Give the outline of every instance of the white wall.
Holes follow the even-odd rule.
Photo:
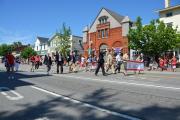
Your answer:
[[[77,50],[82,52],[83,50],[81,46],[80,45],[79,41],[80,39],[83,46],[83,38],[81,37],[76,36],[72,36],[71,41],[72,39],[71,50]]]
[[[45,49],[44,48],[44,43],[40,43],[39,39],[37,39],[35,43],[34,50],[37,51],[43,50],[48,50],[49,47],[47,43],[45,43]],[[37,48],[38,45],[38,50]],[[41,46],[42,44],[42,48]]]
[[[160,15],[160,20],[163,21],[165,22],[163,23],[168,23],[172,22],[173,24],[173,28],[177,28],[175,27],[178,26],[178,31],[180,31],[180,7],[179,9],[171,10],[165,12],[161,12]],[[173,16],[169,17],[166,17],[166,14],[169,12],[173,12]]]
[[[40,49],[40,41],[37,39],[35,43],[34,49],[35,51],[39,51]],[[38,46],[38,50],[37,48]]]

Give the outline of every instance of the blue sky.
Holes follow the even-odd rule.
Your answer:
[[[36,36],[51,37],[57,30],[61,28],[63,22],[65,22],[67,26],[70,26],[73,34],[82,36],[82,31],[85,26],[92,23],[95,18],[102,7],[107,8],[120,14],[125,16],[126,15],[130,17],[134,21],[137,16],[141,16],[144,24],[148,24],[150,20],[158,18],[158,14],[154,11],[164,8],[164,0],[0,0],[0,44],[5,43],[11,43],[19,40],[25,44],[34,44]],[[171,0],[171,5],[175,5],[180,4],[180,0]]]

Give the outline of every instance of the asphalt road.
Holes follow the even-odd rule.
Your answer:
[[[41,69],[33,73],[26,71],[9,74],[3,71],[0,72],[0,120],[71,120],[134,120],[138,119],[153,120],[180,120],[180,74],[176,73],[170,74],[146,73],[137,75],[131,74],[128,76],[123,76],[123,74],[110,74],[107,76],[102,76],[101,72],[97,77],[91,72],[82,72],[67,74],[66,70],[64,74],[54,74],[46,75],[44,68]]]

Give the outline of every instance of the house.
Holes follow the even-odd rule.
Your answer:
[[[159,17],[160,21],[163,21],[166,25],[171,26],[175,29],[176,28],[177,28],[177,32],[180,33],[180,3],[179,5],[171,6],[170,5],[170,0],[165,0],[165,8],[157,11],[159,13]],[[174,55],[176,55],[179,59],[179,63],[180,61],[180,48],[176,48],[174,51]]]
[[[39,55],[46,55],[48,51],[49,48],[48,45],[49,47],[48,42],[49,38],[41,37],[38,36],[36,39],[34,47],[34,49],[37,53]]]
[[[83,41],[85,52],[84,50],[84,55],[87,56],[90,54],[98,54],[99,50],[113,49],[116,51],[121,51],[124,53],[129,51],[128,48],[128,40],[127,35],[129,31],[129,28],[131,24],[130,20],[128,16],[123,16],[116,13],[106,8],[102,8],[93,22],[92,22],[91,26],[86,26],[83,31]]]
[[[70,51],[75,51],[80,54],[83,54],[84,49],[83,48],[82,42],[83,38],[79,36],[71,35],[70,36]],[[58,39],[59,39],[57,35],[57,34],[53,35],[49,40],[49,48],[48,52],[51,53],[55,54],[57,46],[58,46]]]
[[[170,0],[165,0],[165,8],[158,10],[159,16],[160,21],[162,21],[169,26],[173,26],[171,27],[176,28],[177,26],[177,31],[179,31],[180,33],[180,5],[172,6],[170,6]]]

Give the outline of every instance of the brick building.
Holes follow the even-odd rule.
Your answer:
[[[90,27],[85,27],[83,31],[83,35],[84,51],[85,49],[84,54],[86,56],[88,56],[88,54],[97,54],[97,56],[100,49],[104,50],[109,49],[114,49],[115,51],[128,52],[128,42],[127,35],[129,30],[130,22],[131,24],[129,17],[127,16],[122,16],[108,9],[104,8],[102,8],[97,16],[93,22]]]

